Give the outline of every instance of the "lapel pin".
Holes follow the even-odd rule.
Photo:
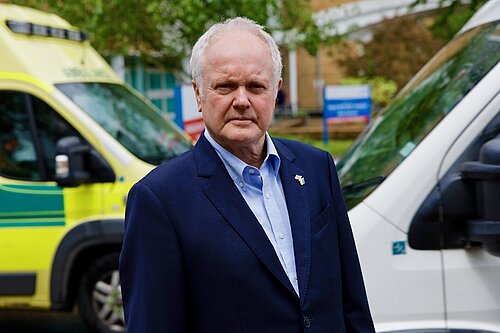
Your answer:
[[[303,186],[305,184],[305,180],[303,176],[299,175],[295,175],[295,178],[294,179],[298,181],[301,186]]]

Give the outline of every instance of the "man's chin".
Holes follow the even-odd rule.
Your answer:
[[[232,130],[227,132],[222,135],[223,140],[229,144],[234,145],[246,145],[261,144],[264,142],[263,138],[266,132],[252,130],[242,129],[244,130]]]

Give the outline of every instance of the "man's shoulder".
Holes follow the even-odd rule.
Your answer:
[[[184,181],[194,175],[194,162],[192,154],[192,150],[174,158],[156,167],[140,180],[140,183],[150,186],[150,187],[168,181],[169,184],[174,184],[177,182]]]

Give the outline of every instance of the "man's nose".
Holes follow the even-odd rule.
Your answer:
[[[237,109],[241,109],[250,107],[250,102],[248,97],[248,93],[249,93],[246,88],[247,87],[241,86],[233,93],[235,94],[233,102],[233,107]]]

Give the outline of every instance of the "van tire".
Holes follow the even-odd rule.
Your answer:
[[[123,316],[123,310],[120,283],[118,272],[119,253],[111,253],[100,258],[91,264],[83,276],[80,283],[78,298],[78,307],[79,313],[84,323],[90,328],[91,332],[100,333],[116,333],[125,331],[125,326]]]

